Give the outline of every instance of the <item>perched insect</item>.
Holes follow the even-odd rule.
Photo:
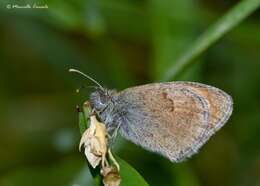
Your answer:
[[[71,69],[71,71],[80,73],[90,79],[98,85],[98,89],[90,95],[90,104],[97,114],[100,120],[105,124],[109,131],[118,131],[124,137],[134,143],[141,146],[146,149],[160,154],[174,162],[178,162],[182,161],[196,153],[205,142],[226,123],[232,113],[233,103],[231,96],[217,88],[199,83],[193,82],[176,82],[154,83],[128,88],[119,92],[103,88],[100,84],[88,76],[77,70]]]

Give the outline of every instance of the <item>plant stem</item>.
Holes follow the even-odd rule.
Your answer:
[[[194,59],[204,52],[208,48],[225,34],[237,25],[247,17],[253,12],[260,6],[260,0],[243,0],[236,5],[207,30],[196,40],[194,42],[183,54],[179,57],[174,65],[170,66],[162,79],[164,81],[168,81],[174,78],[186,69],[190,65],[195,62]]]

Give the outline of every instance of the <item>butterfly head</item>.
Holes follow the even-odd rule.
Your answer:
[[[104,88],[97,88],[97,90],[92,93],[91,92],[90,99],[90,103],[92,107],[93,108],[97,111],[101,111],[105,109],[109,103],[110,103],[113,96],[113,95],[117,92],[113,90],[109,90]]]

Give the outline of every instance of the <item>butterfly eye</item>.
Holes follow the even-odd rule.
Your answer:
[[[106,104],[108,102],[109,98],[109,96],[104,94],[102,95],[101,93],[100,98],[101,105],[102,104]]]

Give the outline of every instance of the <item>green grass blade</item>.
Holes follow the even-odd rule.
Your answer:
[[[202,53],[225,34],[237,25],[247,17],[253,12],[260,6],[260,0],[245,0],[240,2],[236,5],[221,18],[213,25],[192,44],[177,60],[174,64],[175,65],[170,66],[169,69],[162,78],[163,81],[168,81],[174,78],[182,72],[193,62],[195,62],[194,59],[200,55]]]

